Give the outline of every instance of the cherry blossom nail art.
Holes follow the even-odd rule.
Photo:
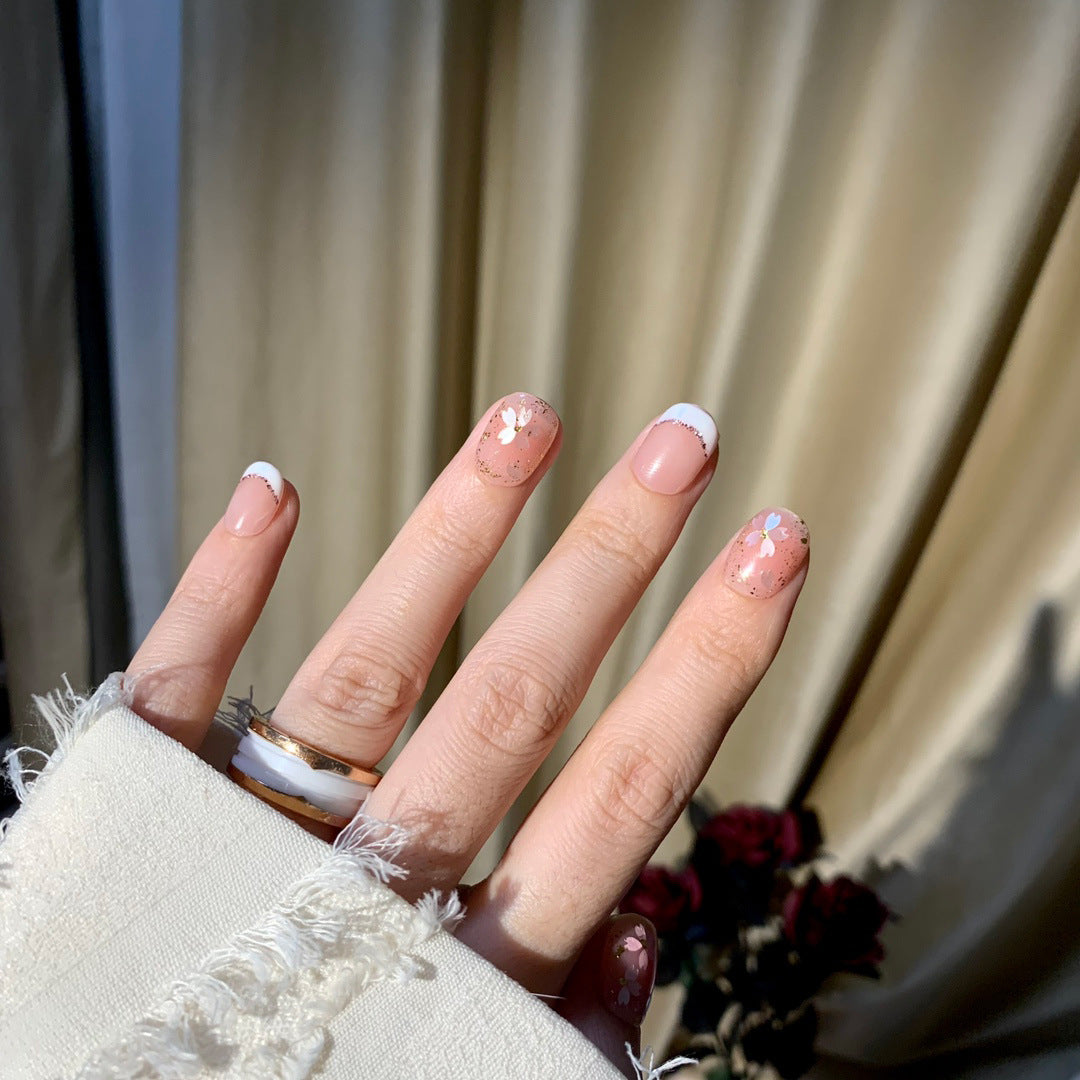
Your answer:
[[[762,510],[750,520],[734,540],[727,559],[726,580],[731,587],[746,596],[768,598],[779,592],[798,572],[808,557],[809,531],[804,520],[789,510],[781,508]]]
[[[555,439],[560,421],[554,409],[540,398],[524,393],[514,393],[505,398],[495,407],[481,436],[476,451],[477,470],[486,481],[501,486],[515,486],[526,481],[541,463]]]
[[[656,933],[652,923],[636,914],[614,918],[607,938],[603,960],[603,988],[605,1005],[611,1013],[631,1025],[640,1024],[650,1002],[655,982],[657,951]]]

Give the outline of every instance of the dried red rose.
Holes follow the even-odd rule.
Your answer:
[[[699,836],[717,850],[723,861],[754,867],[789,865],[808,858],[816,850],[821,838],[816,816],[812,811],[779,811],[744,805],[735,805],[716,815],[700,827]]]
[[[884,950],[878,936],[891,913],[872,889],[843,875],[825,884],[815,875],[802,887],[791,892],[784,902],[784,935],[798,950],[834,971],[844,971],[873,976],[878,974],[877,968],[884,957]]]
[[[693,866],[688,866],[677,874],[663,867],[649,865],[643,869],[621,902],[619,908],[620,912],[633,912],[644,916],[652,921],[658,933],[663,933],[675,928],[683,916],[700,910],[702,899],[701,886]]]

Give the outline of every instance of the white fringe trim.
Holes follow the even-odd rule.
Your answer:
[[[686,1057],[677,1057],[657,1066],[651,1046],[646,1046],[639,1057],[634,1054],[630,1042],[624,1044],[634,1072],[635,1080],[658,1080],[665,1074],[686,1065],[699,1065],[697,1059]]]
[[[400,828],[360,815],[339,836],[330,855],[320,867],[294,884],[287,895],[254,925],[208,957],[195,972],[171,985],[162,1002],[144,1015],[124,1036],[99,1051],[76,1075],[82,1080],[135,1080],[148,1074],[169,1080],[198,1076],[208,1069],[221,1069],[231,1077],[302,1080],[317,1067],[327,1046],[327,1025],[353,998],[374,983],[389,979],[405,981],[425,972],[425,965],[409,953],[441,929],[452,930],[464,913],[456,892],[443,900],[432,890],[414,906],[377,896],[383,885],[408,873],[394,862],[408,838]]]
[[[404,981],[426,972],[425,964],[410,953],[440,930],[453,931],[465,913],[457,891],[443,898],[433,889],[412,906],[383,890],[391,880],[406,877],[407,871],[396,862],[409,838],[403,829],[369,817],[361,811],[336,839],[330,854],[317,869],[295,882],[281,900],[252,926],[206,957],[197,970],[168,986],[158,1002],[124,1033],[98,1050],[76,1075],[82,1080],[140,1080],[149,1076],[177,1080],[214,1073],[253,1080],[304,1080],[319,1066],[327,1047],[329,1021],[369,985],[389,979]],[[77,694],[64,677],[65,688],[32,700],[53,735],[57,748],[36,771],[26,763],[27,755],[41,752],[26,748],[9,751],[4,760],[10,782],[22,803],[33,797],[34,788],[56,769],[75,740],[112,706],[131,703],[134,680],[114,672],[90,698]]]
[[[18,747],[7,751],[3,760],[4,772],[20,803],[27,802],[36,783],[50,774],[62,762],[72,744],[107,710],[119,704],[130,706],[133,699],[133,687],[138,679],[116,672],[107,677],[90,697],[82,695],[73,689],[65,673],[62,677],[64,686],[45,695],[31,695],[32,702],[40,718],[49,729],[55,748],[50,755],[34,747]],[[25,760],[34,754],[44,760],[39,768],[35,768]],[[0,837],[4,831],[6,822],[0,823]]]

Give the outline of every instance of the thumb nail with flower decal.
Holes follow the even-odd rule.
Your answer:
[[[601,985],[604,1005],[615,1017],[632,1026],[640,1025],[648,1007],[655,984],[658,952],[655,928],[649,920],[637,914],[624,914],[612,918],[601,955],[602,959]]]

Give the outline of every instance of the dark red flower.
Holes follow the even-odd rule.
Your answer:
[[[811,810],[777,811],[761,807],[735,805],[711,818],[701,828],[699,833],[726,863],[738,863],[751,867],[789,865],[808,858],[820,844],[821,836],[816,816]]]
[[[814,875],[804,886],[789,893],[784,904],[784,933],[788,940],[802,953],[833,971],[846,971],[873,976],[884,957],[884,950],[878,936],[891,913],[872,889],[843,875],[825,884]]]
[[[659,934],[675,929],[682,917],[700,910],[702,899],[701,886],[694,868],[689,866],[677,873],[660,866],[649,865],[643,869],[619,905],[620,912],[633,912],[644,916],[652,921]]]

